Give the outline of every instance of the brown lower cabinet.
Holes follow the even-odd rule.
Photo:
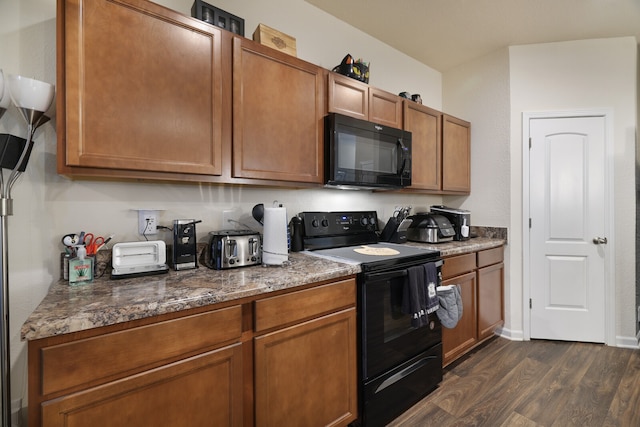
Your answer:
[[[504,281],[503,247],[499,247],[476,252],[444,258],[445,262],[442,268],[443,285],[459,284],[461,288],[461,293],[463,305],[463,315],[454,329],[443,328],[443,365],[447,365],[464,355],[479,344],[494,335],[495,329],[504,323],[504,298],[503,293]]]
[[[357,418],[356,299],[355,278],[313,285],[307,288],[253,301],[248,298],[228,307],[192,310],[186,314],[172,314],[37,340],[29,341],[29,426],[175,425],[206,426],[330,425],[343,427]]]

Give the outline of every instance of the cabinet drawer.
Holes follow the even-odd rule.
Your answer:
[[[475,270],[476,268],[476,253],[470,253],[468,254],[460,255],[458,256],[448,257],[444,259],[444,264],[442,268],[442,273],[443,279],[446,279],[452,277]]]
[[[503,253],[504,251],[502,246],[496,248],[480,251],[477,254],[477,264],[478,268],[481,268],[490,265],[502,262],[503,260]]]
[[[158,362],[202,349],[215,347],[221,343],[241,338],[242,312],[240,305],[227,308],[171,320],[44,348],[41,352],[42,364],[42,394],[45,395],[89,383],[96,384],[139,371]]]
[[[356,301],[356,290],[355,279],[346,280],[300,291],[293,292],[283,295],[255,301],[255,331],[259,332],[294,322],[310,319],[319,315],[355,305]]]

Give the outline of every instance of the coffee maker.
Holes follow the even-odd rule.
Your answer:
[[[453,240],[456,241],[462,241],[470,239],[470,211],[461,209],[452,208],[441,205],[431,206],[431,212],[445,216],[450,221],[453,226],[455,233]]]

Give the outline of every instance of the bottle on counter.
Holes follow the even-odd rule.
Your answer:
[[[78,245],[76,257],[69,260],[69,284],[91,283],[93,280],[93,259],[86,257],[86,249],[84,245]]]

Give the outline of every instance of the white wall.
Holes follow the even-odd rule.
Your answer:
[[[472,214],[472,223],[498,227],[509,227],[511,214],[510,207],[510,158],[509,139],[510,120],[509,63],[508,50],[505,48],[447,71],[443,76],[443,111],[471,122],[471,194],[467,197],[444,196],[443,201],[448,205],[470,210]],[[520,280],[510,278],[510,258],[521,249],[512,244],[512,231],[508,229],[509,242],[505,250],[505,329],[510,330],[514,325],[520,325],[520,301],[516,301],[516,319],[512,316],[511,286],[519,286]]]
[[[326,189],[298,190],[202,185],[73,181],[56,174],[56,133],[53,121],[36,132],[36,144],[27,170],[14,187],[14,215],[9,218],[10,310],[12,383],[12,399],[22,398],[26,405],[26,346],[19,338],[20,327],[46,294],[49,287],[59,276],[58,254],[62,249],[60,239],[63,234],[83,230],[105,234],[116,233],[115,241],[139,240],[135,208],[161,209],[160,224],[169,225],[176,218],[195,218],[204,221],[198,227],[199,241],[206,240],[208,231],[222,229],[222,209],[237,208],[242,218],[251,221],[249,214],[253,204],[278,200],[286,205],[290,216],[302,210],[376,210],[383,220],[391,214],[395,205],[412,205],[415,210],[424,210],[432,204],[441,203],[441,197],[349,192]],[[372,63],[371,84],[394,93],[406,90],[421,94],[425,104],[437,109],[441,108],[441,74],[398,52],[302,1],[284,0],[264,2],[259,0],[233,1],[215,1],[219,7],[244,18],[248,37],[260,21],[296,37],[299,58],[330,68],[338,64],[346,53],[365,58]],[[1,0],[0,5],[0,67],[5,73],[22,74],[52,83],[56,82],[55,67],[55,0]],[[11,108],[0,121],[0,132],[26,136],[26,127],[15,109]],[[189,15],[193,0],[164,0],[162,4]]]
[[[615,250],[615,268],[616,306],[615,332],[618,345],[631,345],[635,340],[636,329],[635,296],[635,150],[636,143],[637,89],[636,63],[637,59],[637,41],[631,37],[519,46],[509,48],[510,66],[511,110],[511,195],[511,218],[510,235],[512,247],[522,246],[522,112],[607,108],[613,110],[614,200],[614,213],[615,234],[611,240]],[[517,302],[522,300],[522,289],[512,282],[511,290],[512,316],[517,317]],[[515,250],[512,254],[512,280],[522,276],[522,263]]]
[[[631,345],[636,334],[635,291],[635,203],[634,183],[637,80],[636,69],[637,43],[633,37],[518,46],[495,52],[445,72],[443,76],[443,110],[472,122],[472,194],[467,198],[442,197],[446,204],[471,210],[473,223],[508,227],[509,241],[505,254],[505,333],[513,338],[523,338],[524,317],[528,312],[523,308],[522,139],[521,112],[597,108],[612,108],[614,112],[615,198],[615,236],[611,240],[615,246],[616,304],[615,331],[619,345]]]

